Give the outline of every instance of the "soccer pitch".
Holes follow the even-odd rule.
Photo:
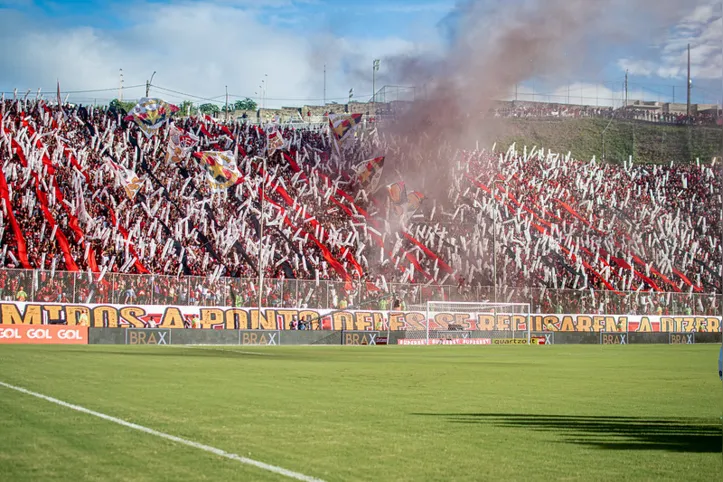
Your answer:
[[[562,346],[540,347],[515,346],[485,347],[252,347],[4,346],[0,348],[0,382],[18,387],[183,439],[324,481],[379,480],[720,480],[722,470],[720,417],[723,394],[715,369],[719,345]],[[291,480],[279,474],[128,427],[0,385],[0,481],[60,480],[147,481],[169,480]]]

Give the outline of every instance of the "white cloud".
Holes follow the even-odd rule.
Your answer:
[[[675,26],[666,40],[658,49],[660,55],[659,59],[649,60],[625,58],[618,60],[618,66],[624,70],[629,70],[632,75],[655,76],[666,78],[683,78],[687,76],[687,45],[691,44],[691,72],[693,77],[699,79],[720,79],[723,69],[723,26],[721,16],[721,8],[718,0],[711,0],[706,4],[698,6]]]
[[[58,78],[63,91],[114,88],[119,85],[119,69],[123,69],[125,86],[143,84],[155,70],[154,84],[203,97],[215,97],[223,94],[227,85],[230,94],[253,96],[268,73],[267,106],[300,105],[303,99],[321,99],[323,95],[323,64],[327,63],[328,98],[343,96],[352,85],[357,93],[371,94],[371,59],[408,52],[415,47],[411,42],[398,38],[363,40],[322,35],[311,35],[303,28],[292,29],[260,19],[258,11],[239,7],[248,3],[244,0],[217,0],[200,3],[163,4],[145,3],[128,11],[129,26],[120,30],[104,30],[87,27],[62,27],[45,20],[33,20],[11,10],[0,18],[0,62],[4,67],[0,73],[0,90],[41,87],[52,90]],[[74,95],[75,101],[106,100],[118,96],[116,91]],[[369,64],[368,85],[363,85],[365,80],[352,66]],[[125,98],[137,98],[143,95],[143,88],[125,91]],[[172,101],[180,101],[178,97],[156,91],[158,95]],[[291,4],[284,0],[273,0],[274,4]]]

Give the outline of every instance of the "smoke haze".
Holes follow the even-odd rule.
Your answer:
[[[706,0],[470,0],[461,2],[440,24],[449,42],[445,55],[435,58],[407,56],[387,60],[399,82],[420,87],[425,101],[415,103],[387,132],[407,138],[405,161],[389,159],[391,165],[402,171],[407,181],[421,186],[419,176],[441,180],[449,170],[444,158],[428,159],[431,153],[473,147],[476,141],[488,148],[500,132],[499,127],[476,119],[490,108],[494,99],[506,98],[514,92],[515,85],[534,78],[563,82],[573,76],[597,77],[602,67],[599,54],[604,51],[629,51],[653,44],[675,23]],[[423,157],[431,161],[419,165]]]

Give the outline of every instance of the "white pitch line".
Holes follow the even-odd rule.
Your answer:
[[[285,476],[289,478],[306,482],[324,482],[323,480],[269,464],[244,457],[213,447],[168,434],[95,411],[19,387],[0,381],[0,386],[56,404],[76,411],[94,416],[126,427],[153,435],[194,448],[265,470],[276,474]]]

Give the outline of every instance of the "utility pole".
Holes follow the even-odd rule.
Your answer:
[[[625,89],[624,102],[624,107],[627,108],[628,104],[628,70],[626,70],[625,76],[624,91]]]
[[[379,69],[380,65],[380,60],[376,58],[373,62],[373,87],[372,92],[373,96],[372,99],[373,109],[376,102],[376,96],[375,79],[376,73]]]
[[[225,121],[228,122],[229,115],[228,96],[228,90],[227,86],[225,86],[226,94],[225,110],[226,114],[225,117]]]
[[[123,100],[123,71],[121,67],[119,78],[120,76],[119,83],[119,101],[122,102]]]
[[[144,96],[148,97],[149,95],[149,91],[151,83],[156,73],[156,71],[154,71],[150,79],[146,83],[146,95]]]
[[[326,105],[326,64],[324,64],[323,77],[323,102],[324,108]]]
[[[691,110],[691,90],[692,86],[691,73],[691,61],[690,44],[688,44],[688,51],[687,74],[687,118],[687,122],[690,122]]]

